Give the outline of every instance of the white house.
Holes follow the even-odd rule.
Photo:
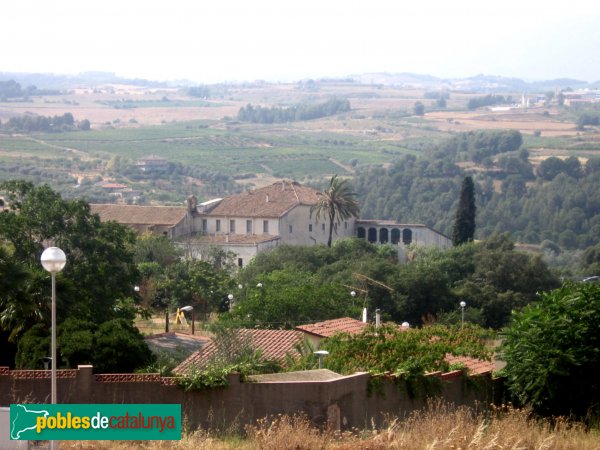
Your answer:
[[[329,228],[324,220],[318,221],[310,212],[311,207],[317,203],[321,194],[315,189],[303,186],[296,182],[281,181],[269,186],[220,199],[216,199],[197,205],[194,217],[194,228],[197,232],[197,236],[191,247],[195,246],[199,249],[208,245],[216,245],[228,251],[232,251],[238,255],[238,266],[243,266],[258,253],[281,245],[311,245],[327,243]],[[351,218],[335,227],[334,239],[355,236],[355,219]]]
[[[111,205],[91,205],[92,211],[100,215],[101,220],[113,220],[130,226],[141,232],[150,231],[167,235],[183,245],[190,256],[201,259],[208,249],[215,247],[235,254],[238,266],[243,267],[258,253],[283,245],[315,245],[328,243],[329,224],[322,218],[319,222],[310,210],[322,194],[318,191],[295,182],[281,181],[269,186],[222,198],[217,198],[198,205],[194,196],[188,198],[186,207],[170,207]],[[448,248],[452,245],[451,239],[425,225],[419,224],[403,224],[392,221],[374,220],[358,220],[351,218],[335,225],[333,239],[356,237],[365,239],[373,243],[398,245],[399,260],[405,260],[405,247],[411,244]]]

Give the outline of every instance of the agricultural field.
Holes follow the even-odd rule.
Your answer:
[[[321,82],[317,88],[309,89],[303,84],[269,84],[227,85],[212,87],[210,98],[191,97],[182,90],[173,88],[151,89],[122,85],[111,85],[88,88],[77,87],[60,96],[33,97],[29,102],[0,103],[0,120],[3,124],[11,117],[33,115],[54,116],[71,112],[77,122],[86,119],[91,123],[91,131],[68,131],[57,133],[0,133],[0,179],[19,177],[20,167],[27,166],[39,169],[34,181],[43,182],[48,178],[70,176],[73,184],[85,181],[116,180],[143,191],[151,202],[163,198],[185,198],[189,185],[204,186],[217,176],[227,180],[211,194],[235,191],[235,186],[258,186],[280,178],[319,182],[335,173],[350,177],[357,168],[371,164],[387,165],[405,154],[419,154],[425,148],[458,132],[486,129],[517,129],[522,132],[533,163],[537,164],[548,156],[576,156],[583,160],[600,152],[600,136],[592,130],[582,132],[576,129],[574,116],[555,106],[499,111],[480,110],[468,111],[465,104],[476,94],[451,92],[445,108],[438,108],[423,90],[343,81]],[[351,111],[311,120],[264,124],[237,121],[238,109],[248,104],[275,107],[324,102],[334,97],[349,99]],[[136,160],[150,154],[164,157],[188,178],[175,179],[171,173],[169,182],[158,183],[133,177]],[[414,116],[413,107],[418,100],[425,105],[425,116]],[[131,168],[120,173],[109,170],[110,163],[119,157],[119,166]],[[202,189],[193,193],[203,196]]]

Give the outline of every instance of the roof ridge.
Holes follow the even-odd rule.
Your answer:
[[[300,203],[300,200],[293,183],[290,183],[290,187],[291,186],[296,198],[298,203]]]

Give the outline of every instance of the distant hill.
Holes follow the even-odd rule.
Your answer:
[[[368,73],[351,76],[356,81],[362,83],[436,89],[462,90],[476,92],[494,93],[499,92],[534,92],[570,88],[583,88],[600,87],[600,82],[590,83],[580,80],[565,78],[536,81],[527,81],[517,78],[480,74],[472,77],[462,78],[450,78],[446,79],[424,74],[404,73],[393,74],[387,73]]]
[[[56,89],[63,90],[80,86],[87,86],[91,87],[103,84],[123,84],[148,87],[168,87],[173,85],[171,83],[134,78],[134,79],[120,77],[110,72],[86,72],[75,75],[52,74],[42,73],[20,73],[0,72],[0,81],[7,80],[14,80],[23,86],[35,86],[40,89]]]
[[[377,72],[373,73],[356,74],[346,77],[331,79],[324,77],[318,81],[322,83],[354,83],[432,89],[438,89],[461,90],[469,92],[486,93],[511,92],[541,92],[558,89],[573,88],[600,88],[600,80],[592,83],[574,79],[564,78],[550,80],[528,81],[517,78],[480,74],[472,77],[460,78],[442,78],[426,74]],[[188,80],[160,81],[137,78],[126,78],[118,76],[111,72],[93,71],[72,75],[36,73],[20,73],[0,72],[0,81],[14,80],[24,86],[35,86],[39,89],[56,89],[63,90],[84,86],[91,87],[103,84],[123,84],[155,88],[178,87],[193,86],[199,84]]]

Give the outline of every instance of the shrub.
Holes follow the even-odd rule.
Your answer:
[[[142,335],[132,323],[124,319],[114,319],[101,324],[95,334],[93,363],[95,371],[100,373],[113,372],[129,373],[152,362],[153,357]]]
[[[596,373],[600,365],[600,285],[596,283],[567,284],[551,292],[542,293],[539,301],[514,314],[511,326],[506,329],[506,338],[502,348],[504,359],[508,362],[505,369],[508,387],[521,403],[533,406],[535,412],[548,415],[572,415],[583,417],[600,404],[600,382]]]

